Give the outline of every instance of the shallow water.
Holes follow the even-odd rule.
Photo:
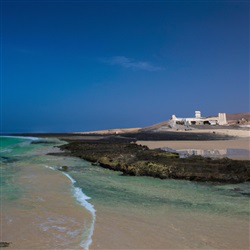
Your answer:
[[[87,166],[81,172],[72,170],[69,174],[77,181],[78,185],[84,187],[85,192],[93,198],[92,202],[97,210],[97,215],[96,228],[93,239],[93,245],[94,249],[186,249],[219,249],[223,248],[228,249],[248,249],[249,245],[249,183],[238,184],[234,185],[216,185],[208,183],[199,183],[187,181],[173,180],[163,180],[146,177],[135,177],[125,176],[120,173],[97,167]]]
[[[174,150],[170,148],[163,147],[162,150],[164,150],[168,152],[175,152],[179,154],[181,158],[185,158],[190,156],[197,155],[205,157],[218,158],[222,158],[226,157],[234,159],[235,157],[235,159],[239,158],[239,159],[243,158],[244,159],[248,159],[250,155],[250,150],[238,148],[234,148],[216,149],[182,149]]]
[[[58,145],[63,142],[55,140],[48,144],[30,144],[30,140],[19,139],[8,144],[2,142],[1,161],[1,197],[3,202],[2,211],[3,230],[1,241],[11,241],[13,249],[74,249],[87,248],[90,244],[90,249],[184,249],[249,249],[249,204],[250,188],[249,183],[230,185],[220,185],[177,180],[163,180],[146,177],[133,177],[92,165],[88,162],[77,158],[52,156],[44,155],[54,150],[53,145]],[[52,169],[64,165],[69,166],[69,172],[63,173]],[[84,194],[93,198],[89,200]]]
[[[91,243],[91,239],[93,231],[93,208],[91,211],[85,195],[77,188],[73,186],[72,178],[50,168],[50,164],[55,167],[61,165],[65,162],[64,158],[44,155],[49,152],[58,151],[52,146],[62,144],[57,140],[50,140],[51,144],[46,143],[32,144],[33,138],[27,139],[1,138],[1,225],[1,241],[13,242],[9,248],[17,249],[87,249]]]

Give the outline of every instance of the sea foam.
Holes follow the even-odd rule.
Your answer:
[[[39,140],[41,138],[33,137],[19,136],[0,136],[3,137],[10,138],[25,139],[35,141],[35,140]]]
[[[89,233],[86,240],[85,238],[80,244],[84,249],[88,250],[92,242],[92,238],[94,231],[94,226],[96,218],[96,211],[93,205],[86,200],[92,199],[83,193],[81,188],[73,186],[76,182],[68,173],[62,172],[65,176],[69,178],[72,183],[73,188],[74,192],[74,196],[78,202],[90,212],[92,216],[92,221],[90,227],[88,231]],[[50,166],[46,166],[49,168],[53,170],[58,170],[55,168]]]

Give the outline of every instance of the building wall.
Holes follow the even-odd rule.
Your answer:
[[[226,125],[227,124],[226,115],[225,113],[219,113],[218,116],[218,121],[219,125]]]
[[[196,111],[195,113],[195,117],[193,118],[177,118],[174,114],[172,117],[172,123],[174,124],[179,123],[183,123],[186,125],[202,125],[207,124],[214,125],[218,124],[219,125],[225,125],[227,124],[226,115],[225,113],[219,113],[217,117],[211,117],[207,118],[199,117],[200,116],[200,112]]]

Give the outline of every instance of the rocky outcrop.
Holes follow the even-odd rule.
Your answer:
[[[250,161],[237,161],[226,158],[222,159],[217,159],[205,158],[197,156],[193,156],[185,159],[179,157],[178,153],[171,153],[160,150],[151,150],[144,146],[138,145],[134,143],[122,142],[96,141],[90,141],[88,142],[71,142],[60,147],[66,154],[84,159],[102,167],[108,168],[114,170],[120,171],[127,175],[140,176],[149,176],[163,179],[167,179],[171,178],[176,179],[182,179],[194,181],[207,181],[233,183],[245,182],[250,180]]]
[[[4,247],[10,247],[8,246],[12,243],[10,242],[0,242],[0,246],[1,248]]]

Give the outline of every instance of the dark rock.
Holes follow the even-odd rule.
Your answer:
[[[34,140],[36,141],[32,141],[31,144],[54,144],[54,142],[53,141],[41,140]]]
[[[59,169],[61,171],[68,171],[68,166],[60,166]]]
[[[4,163],[13,163],[19,160],[18,158],[14,157],[10,157],[0,156],[0,161],[2,161]]]
[[[0,247],[10,247],[8,246],[12,243],[10,242],[0,242]]]
[[[233,139],[234,137],[226,135],[222,135],[215,133],[194,133],[188,132],[182,133],[169,131],[159,132],[145,132],[141,131],[143,132],[133,133],[125,133],[124,132],[123,137],[134,138],[137,140],[143,140],[148,141],[155,140],[159,141],[164,140],[224,140]]]
[[[231,183],[236,183],[248,181],[250,180],[250,161],[237,161],[226,158],[222,159],[218,159],[204,158],[200,156],[192,156],[188,158],[179,158],[179,154],[168,152],[161,150],[150,150],[148,147],[126,142],[102,141],[89,141],[87,142],[73,142],[60,146],[61,149],[66,151],[69,155],[81,158],[96,164],[98,162],[101,167],[108,168],[113,170],[120,171],[127,175],[138,176],[150,176],[163,179],[182,179],[194,181],[207,181]]]

